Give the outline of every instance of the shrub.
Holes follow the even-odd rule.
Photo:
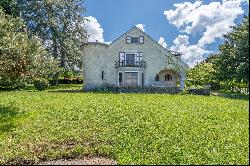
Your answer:
[[[34,83],[34,87],[38,90],[41,91],[45,90],[48,86],[49,84],[48,80],[44,78],[39,78],[41,79],[35,79]]]

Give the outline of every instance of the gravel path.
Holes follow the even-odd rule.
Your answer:
[[[63,160],[63,159],[51,161],[42,162],[37,165],[117,165],[116,161],[102,157],[94,157],[92,158],[87,158],[71,160]]]

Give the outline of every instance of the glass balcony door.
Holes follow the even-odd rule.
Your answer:
[[[135,65],[135,56],[137,55],[133,54],[126,54],[126,63],[124,64],[129,65]]]
[[[125,72],[125,81],[124,79],[125,83],[125,86],[138,86],[138,72]]]

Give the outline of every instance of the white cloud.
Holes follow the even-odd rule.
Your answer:
[[[143,24],[136,24],[138,25],[134,25],[143,31],[144,33],[145,31],[145,25]]]
[[[197,32],[203,32],[203,36],[198,43],[200,46],[204,46],[204,45],[213,43],[216,39],[222,37],[222,35],[229,31],[231,26],[235,25],[234,21],[238,16],[243,14],[244,12],[241,6],[242,2],[247,2],[247,0],[223,0],[223,2],[212,2],[207,5],[203,5],[201,1],[197,1],[193,3],[187,2],[182,3],[178,4],[175,4],[176,10],[172,10],[166,11],[164,13],[170,23],[174,24],[177,28],[183,28],[183,32],[185,32],[188,34],[193,34]]]
[[[104,43],[104,39],[103,34],[104,30],[102,28],[100,24],[95,17],[90,16],[86,17],[84,17],[90,21],[86,21],[85,24],[89,37],[88,42],[96,42],[97,39],[99,43],[100,42]]]
[[[175,26],[179,28],[184,24],[185,24],[187,19],[186,17],[194,10],[201,5],[201,3],[200,1],[196,1],[195,3],[186,2],[178,4],[174,4],[174,6],[178,9],[174,10],[164,11],[164,15],[166,16],[170,23],[174,24]]]
[[[164,38],[162,37],[160,37],[159,41],[157,42],[165,48],[167,47],[167,43],[166,43]]]
[[[105,44],[109,44],[108,45],[112,43],[113,42],[109,41],[108,42],[104,42]]]
[[[245,2],[249,4],[249,0],[233,0],[236,1],[241,1],[239,2],[243,3]],[[223,2],[229,1],[233,1],[231,0],[223,0]]]
[[[193,3],[189,2],[174,4],[176,8],[175,10],[169,10],[164,12],[164,14],[170,23],[176,26],[179,30],[181,32],[188,34],[188,35],[198,33],[202,34],[202,36],[197,43],[197,45],[190,45],[188,41],[188,36],[184,35],[185,36],[181,35],[176,38],[172,47],[176,51],[185,52],[185,57],[186,61],[189,61],[189,65],[192,62],[186,58],[188,57],[195,61],[199,61],[203,59],[202,55],[208,52],[204,49],[206,45],[213,43],[217,39],[222,37],[222,35],[230,31],[232,29],[229,27],[235,25],[234,20],[238,17],[244,13],[244,11],[241,6],[244,2],[249,4],[249,0],[224,0],[221,2],[212,2],[208,4],[202,4],[202,1],[197,0],[197,1]],[[194,53],[198,54],[195,57]],[[187,51],[184,50],[187,49]]]
[[[186,64],[187,62],[187,64],[192,67],[193,66],[198,62],[202,61],[207,54],[212,53],[211,51],[205,50],[206,49],[197,45],[190,45],[189,41],[189,37],[186,35],[180,35],[173,41],[174,45],[170,48],[173,52],[174,51],[178,52],[182,54],[182,58]]]

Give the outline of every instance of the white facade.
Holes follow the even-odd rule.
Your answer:
[[[179,85],[182,90],[184,87],[184,82],[186,78],[186,69],[189,67],[181,60],[179,56],[174,55],[171,51],[167,50],[138,28],[134,27],[121,36],[109,45],[97,42],[87,43],[82,46],[83,64],[84,89],[88,90],[100,86],[104,85],[127,86],[163,86],[170,87]]]

